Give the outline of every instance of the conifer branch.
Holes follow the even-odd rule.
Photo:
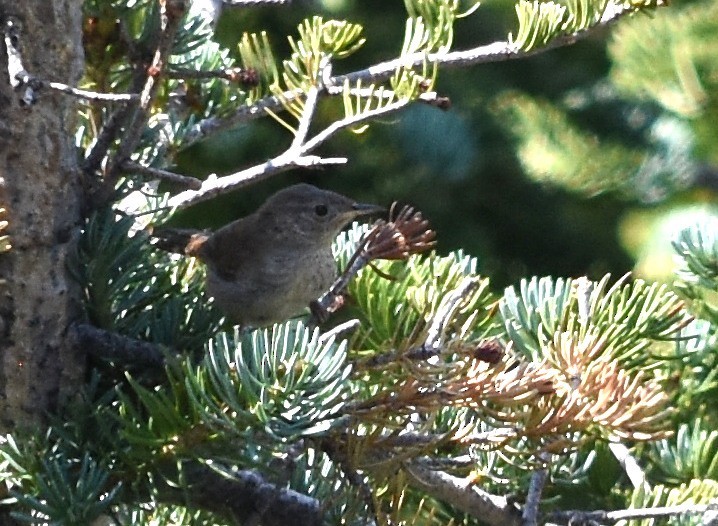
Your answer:
[[[86,90],[70,86],[64,83],[42,79],[30,73],[24,68],[21,50],[21,26],[18,20],[9,15],[2,23],[2,31],[4,36],[6,51],[8,58],[8,73],[10,85],[20,93],[20,102],[25,105],[33,105],[37,99],[37,93],[44,88],[63,93],[72,96],[94,102],[125,102],[138,99],[140,95],[132,93],[104,93]]]
[[[186,4],[181,0],[168,0],[160,3],[160,11],[157,43],[151,63],[146,69],[146,73],[138,101],[128,107],[130,111],[129,120],[125,129],[125,134],[119,146],[106,176],[105,186],[108,191],[112,191],[122,169],[122,164],[129,159],[140,141],[142,132],[150,115],[150,110],[160,85],[159,80],[167,66],[175,36],[181,25]]]
[[[255,69],[249,68],[245,69],[241,68],[231,68],[211,70],[198,70],[186,68],[182,68],[174,66],[167,74],[168,78],[179,79],[191,79],[204,80],[221,79],[251,87],[258,85],[258,73]]]
[[[409,484],[440,500],[450,503],[455,507],[490,526],[521,526],[521,515],[509,502],[507,497],[493,495],[477,487],[471,479],[458,477],[444,472],[432,470],[417,462],[403,464],[409,478]]]
[[[536,526],[538,522],[540,503],[543,490],[545,484],[549,473],[547,464],[534,470],[531,477],[522,516],[522,526]],[[539,454],[540,459],[544,462],[549,463],[551,454]]]
[[[593,523],[608,524],[614,524],[621,521],[664,518],[681,515],[701,515],[718,510],[718,504],[699,505],[695,504],[683,504],[683,505],[647,508],[643,508],[608,511],[601,510],[589,511],[562,511],[550,513],[547,517],[549,521],[556,521],[562,524],[589,524]]]
[[[460,67],[527,58],[561,47],[573,44],[587,37],[599,29],[613,24],[621,18],[635,12],[636,9],[628,6],[618,6],[605,14],[598,24],[571,34],[556,37],[547,44],[527,51],[523,50],[508,40],[495,42],[461,51],[456,51],[433,53],[418,52],[376,64],[367,68],[331,78],[319,93],[320,97],[339,93],[336,88],[345,84],[354,85],[359,81],[364,84],[375,83],[385,81],[392,77],[398,69],[419,67],[427,62],[446,67]],[[188,136],[188,145],[247,121],[266,116],[268,110],[274,112],[283,111],[283,102],[292,101],[303,94],[296,91],[285,91],[279,97],[274,95],[265,97],[250,106],[239,107],[233,114],[223,118],[211,117],[197,123]]]
[[[123,171],[132,172],[148,176],[154,179],[159,179],[184,186],[196,190],[202,187],[202,181],[196,178],[179,174],[165,170],[142,165],[133,161],[125,161],[122,166]]]
[[[325,158],[317,156],[300,154],[289,155],[285,153],[258,165],[221,177],[211,177],[203,181],[200,190],[186,190],[170,198],[167,207],[181,209],[208,200],[223,193],[245,187],[295,167],[314,168],[331,165],[346,164],[347,159],[342,157],[334,158]]]
[[[165,357],[158,345],[134,339],[84,323],[78,323],[71,326],[69,330],[69,335],[75,342],[76,346],[84,350],[89,354],[100,359],[145,367],[160,368],[165,365]]]
[[[188,190],[171,197],[168,202],[168,207],[182,209],[206,200],[229,191],[248,186],[278,173],[297,167],[303,167],[307,168],[330,165],[343,164],[347,162],[347,158],[324,158],[309,154],[341,130],[386,114],[392,113],[406,106],[409,101],[404,99],[373,110],[339,120],[334,122],[311,138],[299,145],[294,144],[281,154],[263,163],[229,175],[209,179],[204,181],[201,188],[197,190]]]
[[[159,496],[160,501],[206,509],[230,517],[239,524],[260,524],[264,526],[320,526],[322,522],[322,509],[319,501],[294,490],[278,486],[268,481],[258,472],[227,467],[216,464],[203,464],[191,461],[183,461],[178,472],[169,481],[180,475],[187,488],[178,488],[163,477],[157,477]],[[174,465],[166,467],[168,471],[174,471]]]

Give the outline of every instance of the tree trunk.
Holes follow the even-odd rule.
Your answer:
[[[0,58],[0,208],[6,208],[3,218],[10,224],[4,233],[9,235],[12,248],[7,252],[0,252],[0,433],[42,425],[45,416],[76,391],[83,377],[84,359],[79,350],[73,349],[66,336],[68,325],[80,316],[80,290],[67,273],[66,257],[81,224],[83,194],[77,156],[73,141],[76,102],[69,97],[40,90],[37,104],[24,107],[10,85],[7,47],[3,41]],[[0,0],[0,14],[5,28],[9,18],[19,30],[18,46],[25,70],[40,79],[76,84],[83,66],[81,19],[81,0]]]

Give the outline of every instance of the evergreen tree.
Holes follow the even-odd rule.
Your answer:
[[[517,23],[505,40],[460,51],[451,50],[458,18],[480,16],[481,8],[454,0],[407,0],[403,45],[394,59],[337,76],[334,64],[358,55],[364,43],[363,28],[354,22],[314,16],[303,21],[289,39],[287,56],[280,59],[275,34],[245,33],[235,53],[212,41],[218,6],[244,9],[282,1],[86,0],[81,8],[85,72],[77,88],[80,4],[58,1],[1,6],[9,79],[2,96],[24,104],[2,109],[14,127],[31,121],[28,145],[19,132],[8,133],[7,176],[0,187],[1,227],[3,392],[0,470],[4,484],[3,524],[508,524],[647,523],[653,517],[669,517],[674,523],[711,524],[717,491],[718,434],[715,430],[718,230],[711,222],[684,231],[674,244],[682,266],[671,285],[607,275],[601,278],[530,277],[499,292],[478,271],[477,259],[458,251],[443,256],[429,251],[434,236],[421,214],[405,208],[371,227],[355,225],[335,241],[335,254],[345,279],[327,296],[329,305],[346,291],[353,301],[317,327],[313,316],[250,331],[229,326],[204,292],[202,267],[193,260],[167,255],[150,244],[149,227],[172,220],[179,211],[287,170],[347,163],[346,157],[322,157],[318,149],[344,129],[360,130],[374,120],[418,103],[444,109],[449,101],[434,90],[441,69],[524,57],[569,44],[623,17],[658,7],[653,1],[516,2]],[[261,117],[272,118],[290,132],[287,147],[266,161],[227,175],[198,179],[174,171],[181,152],[216,133]],[[516,121],[540,126],[555,110],[526,103],[496,106]],[[43,49],[40,34],[70,32],[68,47]],[[609,167],[632,156],[629,148],[616,146],[600,161]],[[563,122],[561,146],[586,144]],[[578,187],[591,187],[574,169],[555,172]],[[616,178],[614,186],[637,192],[636,186]]]

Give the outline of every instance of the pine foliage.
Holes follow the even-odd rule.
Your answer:
[[[187,465],[207,466],[230,479],[237,470],[259,470],[272,483],[320,500],[328,524],[471,523],[449,502],[421,489],[420,470],[450,474],[464,484],[503,494],[524,492],[533,470],[546,469],[556,492],[546,506],[566,504],[560,488],[593,489],[597,506],[652,506],[715,500],[718,463],[716,353],[718,246],[715,224],[684,231],[675,245],[683,264],[675,284],[648,283],[638,279],[530,277],[500,293],[478,272],[478,260],[463,253],[415,255],[404,261],[382,261],[363,269],[348,287],[351,300],[341,315],[359,321],[352,333],[331,326],[309,327],[302,318],[245,333],[224,324],[204,292],[202,271],[194,260],[171,257],[152,248],[139,220],[145,209],[127,211],[129,197],[137,193],[139,174],[128,172],[116,180],[117,205],[91,214],[68,266],[84,292],[86,318],[95,326],[137,341],[158,344],[165,367],[151,372],[97,359],[93,376],[41,437],[20,433],[0,440],[0,469],[4,501],[18,521],[33,524],[87,524],[102,520],[136,524],[232,524],[227,514],[192,507]],[[210,40],[212,22],[203,14],[188,10],[174,35],[168,75],[162,82],[132,160],[166,168],[180,149],[193,142],[203,119],[220,118],[274,95],[291,117],[275,115],[297,134],[311,106],[310,92],[324,88],[330,62],[359,52],[365,39],[360,24],[316,17],[303,21],[289,41],[290,56],[277,60],[267,33],[245,34],[235,56]],[[364,116],[415,99],[434,86],[438,70],[436,57],[452,49],[454,21],[463,14],[456,0],[406,0],[407,20],[401,57],[421,56],[423,60],[399,67],[386,82],[360,80],[340,86],[344,119]],[[136,73],[127,63],[131,52],[150,49],[161,5],[155,1],[86,1],[85,33],[88,61],[85,88],[132,92]],[[656,2],[571,1],[564,4],[518,1],[519,30],[508,42],[516,50],[529,51],[598,25],[611,9],[653,8]],[[647,465],[646,484],[634,489],[619,474],[607,475],[611,443],[627,444],[638,463]],[[83,109],[75,141],[88,158],[111,112],[93,106]],[[593,152],[592,137],[537,119],[552,141],[541,145],[550,153],[565,143]],[[367,229],[357,225],[336,240],[335,253],[343,268]],[[638,163],[634,150],[617,145],[602,164]],[[186,71],[233,71],[234,78],[186,76]],[[525,105],[517,120],[545,111]],[[614,475],[618,487],[595,489]],[[164,197],[148,196],[152,206],[162,206]]]
[[[442,516],[440,503],[421,499],[409,484],[412,461],[434,466],[449,465],[491,487],[521,487],[539,451],[557,455],[556,477],[587,483],[594,461],[585,452],[607,438],[664,439],[645,452],[667,471],[655,472],[662,484],[648,494],[626,494],[627,505],[685,502],[697,481],[711,478],[718,460],[713,436],[702,421],[683,425],[675,438],[668,438],[672,418],[690,422],[694,416],[670,409],[681,394],[670,389],[667,376],[686,341],[680,338],[691,322],[682,300],[665,286],[638,281],[532,278],[496,297],[488,292],[487,281],[476,274],[475,261],[459,253],[448,256],[415,256],[408,262],[381,265],[396,278],[389,281],[366,268],[350,289],[356,301],[350,312],[361,320],[361,329],[348,340],[325,335],[296,321],[248,333],[220,332],[204,344],[199,362],[190,356],[169,361],[163,382],[148,384],[130,374],[103,395],[84,397],[84,428],[111,427],[101,440],[61,423],[46,437],[24,443],[7,436],[1,450],[4,479],[21,510],[17,518],[52,517],[59,521],[105,513],[110,507],[138,521],[164,515],[167,524],[191,523],[192,513],[159,508],[133,510],[122,503],[152,486],[157,477],[166,477],[166,463],[190,458],[255,468],[271,466],[301,444],[290,474],[291,487],[332,503],[331,516],[365,514],[368,506],[383,510],[382,521],[412,513],[430,518]],[[93,236],[89,227],[82,246],[100,245],[111,265],[139,265],[149,257],[145,250],[109,250],[110,230],[130,244],[123,221],[105,224],[106,236]],[[357,227],[338,240],[337,254],[346,254],[363,229]],[[371,501],[357,496],[352,480],[358,472],[370,489]],[[441,311],[447,316],[440,329],[428,327]],[[458,289],[465,294],[454,308],[446,308]],[[146,283],[141,272],[127,279],[134,284]],[[57,493],[56,484],[72,488],[72,493]],[[686,250],[685,257],[692,261],[698,254]],[[684,278],[702,279],[684,270]]]

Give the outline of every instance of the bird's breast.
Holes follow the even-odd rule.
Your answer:
[[[217,304],[234,322],[254,326],[261,326],[285,320],[300,314],[311,302],[319,297],[333,284],[337,274],[337,267],[330,250],[322,250],[302,253],[283,251],[265,258],[261,263],[258,259],[255,265],[245,266],[229,281],[210,268],[207,275],[207,288]]]

